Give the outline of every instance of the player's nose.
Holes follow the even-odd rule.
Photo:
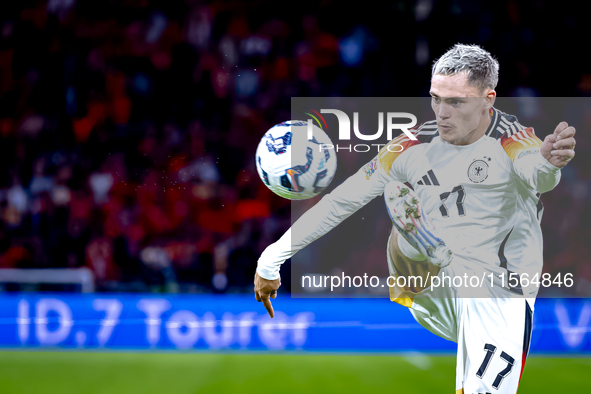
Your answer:
[[[450,116],[451,115],[449,109],[447,105],[443,104],[441,105],[439,105],[436,112],[437,117],[441,119],[448,119]]]
[[[447,105],[440,105],[437,112],[437,117],[441,120],[449,119],[451,116],[451,112],[448,107]]]

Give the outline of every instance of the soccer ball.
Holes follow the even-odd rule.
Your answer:
[[[322,192],[331,182],[335,174],[337,166],[337,159],[332,142],[326,133],[316,125],[312,126],[312,138],[308,140],[308,123],[304,121],[290,120],[276,125],[267,131],[260,141],[256,153],[256,165],[258,173],[261,179],[268,188],[279,196],[293,200],[298,200],[311,198]]]

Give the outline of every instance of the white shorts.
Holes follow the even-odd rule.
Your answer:
[[[534,299],[528,299],[509,294],[505,297],[502,293],[509,290],[496,289],[487,297],[461,297],[462,290],[451,287],[437,287],[426,289],[411,299],[392,299],[407,306],[418,323],[435,334],[458,344],[456,371],[456,393],[472,394],[483,393],[516,393],[529,349],[532,325]],[[445,275],[463,274],[464,265],[458,266],[453,263],[440,271],[439,276]],[[393,265],[388,252],[389,267],[393,274]]]

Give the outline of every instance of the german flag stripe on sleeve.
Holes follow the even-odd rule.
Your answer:
[[[511,136],[503,137],[501,141],[503,148],[512,161],[529,154],[537,153],[543,142],[535,135],[533,128],[529,127],[517,132]]]
[[[394,139],[383,148],[379,151],[378,158],[380,163],[383,169],[389,174],[392,165],[394,161],[401,153],[405,151],[412,146],[421,143],[417,140],[411,140],[404,134],[403,134]]]

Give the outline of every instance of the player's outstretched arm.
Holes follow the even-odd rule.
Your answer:
[[[270,293],[264,299],[261,295],[257,283],[261,285],[260,289],[278,290],[278,283],[274,289],[268,281],[280,280],[280,266],[289,258],[303,248],[324,235],[374,198],[383,194],[386,184],[394,179],[403,182],[407,181],[404,171],[391,170],[393,164],[402,151],[398,149],[390,150],[390,146],[402,146],[405,151],[412,146],[419,143],[418,140],[411,140],[403,134],[384,147],[377,156],[339,186],[332,192],[324,197],[313,207],[301,216],[285,234],[276,242],[268,246],[263,252],[258,260],[257,273],[255,277],[255,293],[258,301],[264,302],[272,318],[274,313],[269,299]],[[397,161],[403,168],[406,161]]]
[[[258,261],[257,272],[254,282],[255,286],[255,294],[257,301],[263,302],[270,316],[274,315],[270,300],[270,298],[275,298],[276,292],[280,284],[280,266],[297,252],[325,234],[375,197],[382,194],[385,186],[388,181],[388,174],[376,170],[375,176],[368,176],[364,167],[340,185],[331,193],[325,196],[314,206],[300,217],[286,233],[277,241],[266,248],[261,255]]]

